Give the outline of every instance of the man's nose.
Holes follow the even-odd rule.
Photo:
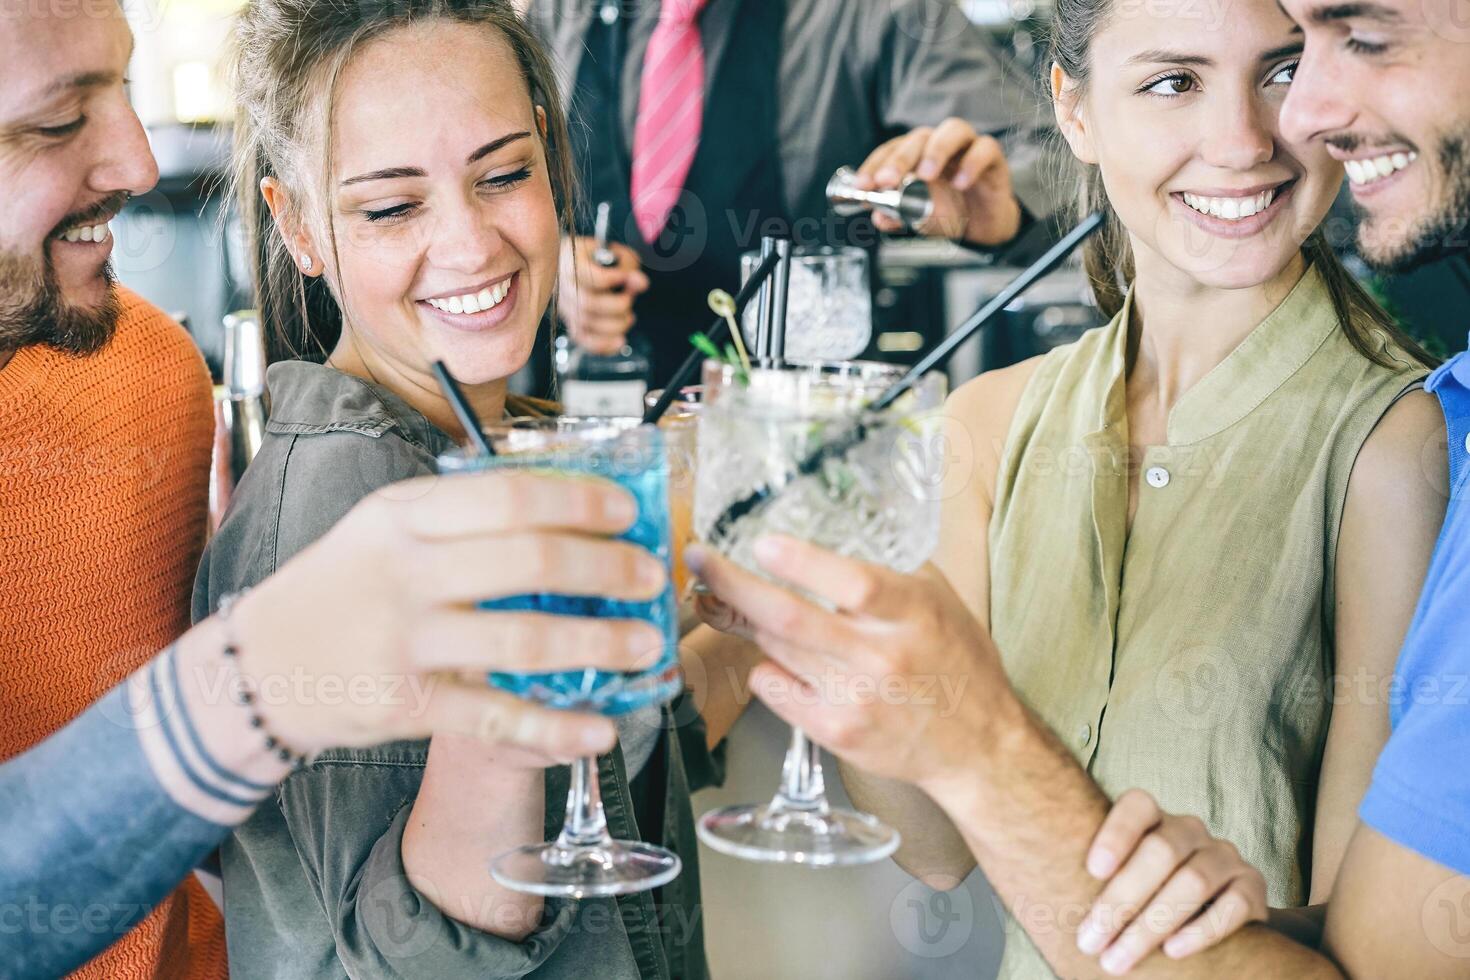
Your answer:
[[[158,183],[159,175],[157,163],[152,153],[143,125],[131,106],[124,103],[98,121],[102,124],[92,142],[97,148],[98,159],[92,170],[90,181],[92,189],[102,193],[128,192],[135,195],[146,193]]]
[[[1344,89],[1343,82],[1331,68],[1329,59],[1304,57],[1298,68],[1281,109],[1280,126],[1283,137],[1293,143],[1304,144],[1350,128],[1356,117],[1353,95]]]

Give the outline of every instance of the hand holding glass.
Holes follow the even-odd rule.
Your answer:
[[[526,419],[484,429],[497,455],[487,456],[455,450],[439,458],[440,472],[448,473],[507,468],[541,470],[564,476],[587,475],[610,479],[631,492],[638,504],[638,518],[621,539],[650,550],[669,569],[671,547],[668,499],[668,471],[661,432],[634,419],[560,417],[553,419]],[[522,847],[496,858],[490,872],[505,887],[544,895],[576,897],[623,894],[659,887],[679,874],[681,859],[668,850],[641,842],[613,840],[608,831],[602,805],[595,758],[582,758],[574,764],[564,827],[556,841]],[[544,673],[490,673],[489,683],[516,695],[552,707],[617,715],[672,698],[681,688],[677,654],[677,612],[671,575],[669,583],[652,602],[632,602],[600,596],[534,594],[481,602],[480,609],[643,620],[657,627],[665,641],[654,665],[635,674],[591,669]]]
[[[839,553],[910,573],[925,563],[938,541],[941,452],[938,411],[946,388],[942,374],[928,374],[886,411],[865,416],[866,438],[843,455],[830,459],[812,476],[796,476],[801,460],[856,421],[865,406],[905,373],[900,366],[848,362],[753,370],[746,386],[727,365],[707,361],[700,423],[694,524],[698,539],[746,568],[761,573],[752,551],[755,541],[771,532],[802,538]],[[778,792],[768,804],[729,807],[704,814],[697,827],[701,839],[713,849],[752,860],[834,866],[868,863],[888,856],[899,846],[899,834],[870,815],[829,805],[825,795],[819,748],[794,729]],[[770,499],[717,534],[722,514],[762,485],[774,491]]]

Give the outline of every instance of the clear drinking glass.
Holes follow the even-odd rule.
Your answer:
[[[790,362],[837,361],[857,357],[867,348],[872,334],[872,313],[867,252],[857,247],[822,247],[794,248],[787,295],[784,359]],[[742,255],[742,285],[750,278],[761,259],[759,252],[747,252]],[[753,303],[746,307],[743,321],[745,337],[755,337],[758,304]]]
[[[937,544],[943,453],[939,425],[946,380],[938,373],[927,375],[886,412],[862,415],[864,407],[905,373],[901,367],[850,361],[752,370],[747,386],[732,367],[711,361],[705,364],[705,401],[701,411],[694,530],[697,538],[741,565],[762,574],[751,553],[755,541],[767,533],[782,533],[807,540],[837,552],[909,573],[924,564]],[[868,814],[830,805],[825,796],[820,750],[799,730],[793,730],[778,791],[769,803],[722,808],[703,815],[697,827],[701,840],[718,851],[753,860],[826,866],[862,864],[888,857],[899,845],[899,834]],[[811,476],[795,476],[798,464],[827,439],[847,430],[861,416],[866,425],[867,437],[843,456],[829,461]],[[720,532],[720,519],[727,509],[763,485],[775,491],[767,504],[746,514]]]
[[[632,493],[638,504],[638,520],[620,539],[645,547],[668,566],[671,555],[667,463],[662,432],[633,419],[564,417],[549,419],[521,419],[484,429],[497,455],[487,457],[464,449],[448,452],[438,460],[442,474],[510,468],[588,474],[612,480]],[[581,897],[623,894],[655,888],[673,879],[681,869],[680,858],[668,850],[642,842],[615,840],[608,833],[594,756],[574,762],[564,826],[556,841],[524,846],[497,857],[490,868],[494,879],[510,889],[551,896]],[[651,602],[631,602],[603,597],[533,594],[482,601],[479,609],[645,620],[658,628],[664,639],[655,664],[643,671],[625,673],[588,669],[539,673],[490,672],[488,680],[494,686],[550,707],[617,715],[671,699],[682,688],[677,656],[677,611],[672,576],[666,589]]]

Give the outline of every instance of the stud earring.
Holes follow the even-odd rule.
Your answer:
[[[302,255],[301,264],[303,271],[309,272],[313,269],[314,261],[310,255]]]

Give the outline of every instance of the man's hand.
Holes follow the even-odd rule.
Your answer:
[[[664,654],[664,637],[642,621],[475,609],[482,600],[541,593],[596,595],[643,602],[659,594],[667,580],[663,567],[648,551],[616,539],[636,518],[636,505],[627,491],[608,481],[503,471],[408,481],[386,487],[361,502],[332,530],[239,600],[228,620],[239,645],[239,670],[263,692],[282,688],[289,696],[256,699],[269,732],[300,752],[449,733],[475,736],[503,751],[511,746],[560,762],[611,748],[616,732],[607,718],[547,709],[485,684],[490,671],[531,673],[587,668],[621,671],[643,670]],[[315,683],[331,680],[350,697],[298,697],[289,681],[298,675]]]
[[[563,239],[558,280],[557,312],[575,343],[596,354],[613,354],[622,347],[635,319],[632,310],[634,299],[649,288],[649,279],[641,270],[638,257],[632,249],[622,243],[612,243],[608,246],[618,260],[616,266],[604,267],[595,262],[596,241],[591,238]]]
[[[858,170],[858,186],[864,189],[895,189],[910,173],[929,183],[934,203],[934,213],[916,232],[927,236],[960,239],[982,246],[1001,246],[1014,238],[1020,229],[1021,211],[1012,186],[1010,170],[1000,143],[992,137],[978,134],[970,124],[958,118],[948,118],[936,127],[920,127],[875,148]],[[874,225],[884,232],[899,232],[904,226],[891,217],[874,212]]]
[[[1261,873],[1243,859],[1231,842],[1213,838],[1199,818],[1163,813],[1150,795],[1134,788],[1119,796],[1088,852],[1087,868],[1093,876],[1107,883],[1078,931],[1078,948],[1086,954],[1101,955],[1103,967],[1114,976],[1124,974],[1162,944],[1165,955],[1177,960],[1211,947],[1253,921],[1267,920],[1266,883]]]
[[[993,728],[1020,713],[989,637],[937,570],[906,575],[835,554],[791,538],[772,536],[757,543],[755,553],[765,571],[833,605],[832,611],[749,572],[697,545],[686,553],[689,565],[727,607],[728,626],[740,620],[769,658],[751,671],[751,688],[778,715],[850,763],[876,775],[917,784],[922,788],[970,777],[975,745],[990,738]]]

